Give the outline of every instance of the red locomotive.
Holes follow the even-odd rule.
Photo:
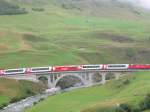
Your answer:
[[[150,64],[130,64],[128,68],[131,69],[150,69]]]
[[[52,70],[53,72],[57,72],[70,71],[80,71],[81,69],[81,67],[79,66],[72,65],[70,66],[54,66]]]

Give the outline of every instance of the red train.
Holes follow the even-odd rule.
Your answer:
[[[77,65],[78,66],[74,65],[69,65],[71,66],[54,66],[52,70],[54,72],[59,72],[62,71],[60,72],[67,71],[80,71],[81,69],[81,67]]]
[[[7,75],[22,74],[38,73],[57,72],[62,72],[77,71],[81,71],[96,70],[104,71],[107,70],[105,71],[114,70],[150,70],[150,64],[99,64],[95,65],[79,65],[57,66],[40,67],[25,68],[11,69],[4,70],[0,70],[0,76],[3,75]]]
[[[150,69],[150,64],[130,64],[128,68],[129,69]]]

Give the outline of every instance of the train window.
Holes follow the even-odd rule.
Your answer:
[[[83,66],[83,68],[99,68],[101,66],[97,65],[99,66]]]
[[[22,69],[18,69],[14,70],[6,70],[5,73],[17,73],[18,72],[19,73],[25,71]]]
[[[126,65],[108,65],[108,67],[126,67]]]
[[[32,71],[45,71],[49,70],[49,67],[45,68],[32,68]]]

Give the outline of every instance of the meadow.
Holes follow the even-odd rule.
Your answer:
[[[67,10],[49,3],[48,5],[44,7],[44,11],[39,12],[31,10],[32,6],[29,5],[25,6],[29,12],[28,14],[18,15],[8,15],[0,16],[0,68],[12,68],[25,67],[36,66],[59,65],[70,64],[109,63],[150,63],[149,57],[150,53],[149,40],[149,35],[150,23],[147,18],[141,17],[136,20],[132,19],[123,19],[118,15],[116,18],[112,17],[97,17],[88,15],[84,15],[73,13],[71,13],[71,9]]]
[[[41,93],[44,90],[45,86],[43,84],[35,83],[28,81],[19,81],[10,79],[0,78],[0,109],[1,109],[6,106],[10,103],[12,103],[18,101],[27,97]]]
[[[83,64],[118,63],[150,63],[150,21],[149,22],[150,16],[149,12],[142,11],[128,6],[117,4],[103,3],[103,7],[99,6],[95,8],[95,4],[91,3],[91,7],[86,7],[86,6],[90,0],[84,0],[84,2],[80,4],[75,2],[71,3],[71,8],[69,1],[63,0],[29,0],[31,1],[23,0],[20,1],[16,0],[6,0],[16,5],[29,13],[16,15],[0,15],[0,69],[17,68],[24,67],[41,66],[60,65]],[[149,72],[132,74],[117,81],[111,81],[103,86],[100,85],[88,88],[80,89],[58,95],[52,96],[32,108],[27,110],[27,112],[49,112],[50,109],[53,112],[80,112],[89,112],[102,111],[102,109],[110,109],[117,104],[126,102],[136,105],[149,91],[150,86],[149,82],[150,82]],[[27,97],[30,89],[36,88],[38,87],[30,82],[0,79],[0,105],[4,106],[10,102],[15,96],[23,97]],[[126,85],[123,83],[128,79],[130,83]],[[37,93],[36,89],[33,93]]]
[[[78,89],[79,90],[74,90],[70,92],[59,94],[52,96],[51,96],[45,100],[36,105],[31,108],[27,109],[27,111],[25,112],[50,112],[48,111],[57,112],[114,112],[110,109],[116,108],[118,104],[127,103],[131,105],[137,105],[145,96],[147,94],[150,92],[150,78],[149,74],[150,72],[141,72],[137,73],[130,73],[127,75],[118,80],[112,80],[107,82],[106,85],[98,85],[93,87]]]

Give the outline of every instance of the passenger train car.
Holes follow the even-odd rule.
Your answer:
[[[102,64],[100,65],[80,65],[82,71],[83,70],[101,70],[103,66]]]
[[[52,71],[52,67],[48,66],[50,67],[35,67],[29,68],[27,72],[30,73],[36,73],[47,72],[51,72]]]
[[[11,69],[3,70],[3,74],[6,75],[21,74],[24,74],[26,70],[26,68],[20,68],[18,69]]]
[[[3,70],[0,69],[0,76],[7,75],[22,74],[39,73],[56,72],[62,72],[79,71],[84,71],[93,70],[97,71],[97,70],[101,71],[105,71],[109,70],[107,71],[113,70],[111,71],[119,70],[123,70],[121,71],[128,70],[150,70],[150,64],[98,64],[96,65],[74,65],[60,66],[56,66],[40,67],[24,68],[13,69],[9,69]]]
[[[127,64],[102,64],[98,65],[81,65],[82,70],[127,70],[129,65]]]
[[[109,65],[105,65],[107,66],[106,69],[107,70],[127,70],[129,66],[129,64],[107,64]]]

